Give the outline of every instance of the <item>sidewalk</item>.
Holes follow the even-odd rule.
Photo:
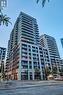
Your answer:
[[[10,89],[8,90],[13,89],[28,88],[31,87],[44,86],[48,86],[59,85],[63,85],[63,81],[10,81],[12,82],[4,83],[0,84],[0,90],[7,90]]]

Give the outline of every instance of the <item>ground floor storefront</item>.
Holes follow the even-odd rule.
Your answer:
[[[19,78],[18,73],[8,74],[6,76],[7,79],[10,80],[8,79],[13,80],[44,80],[44,75],[41,76],[41,73],[38,73],[38,74],[34,72],[35,73],[31,72],[21,72],[20,79]]]

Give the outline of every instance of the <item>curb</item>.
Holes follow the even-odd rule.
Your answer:
[[[46,85],[42,84],[36,85],[32,85],[20,86],[16,87],[4,88],[0,88],[0,90],[9,90],[16,89],[20,89],[21,87],[21,89],[25,88],[38,87],[43,86],[41,87],[48,86],[55,86],[56,85],[57,86],[59,85],[63,86],[63,84],[57,83],[55,84],[44,84]]]

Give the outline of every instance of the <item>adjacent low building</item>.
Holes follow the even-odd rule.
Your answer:
[[[0,76],[1,78],[4,71],[4,64],[5,60],[6,48],[2,47],[0,47]]]

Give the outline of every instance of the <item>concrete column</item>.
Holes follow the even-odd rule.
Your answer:
[[[28,80],[30,80],[30,72],[28,70]]]
[[[29,47],[27,45],[27,51],[28,63],[28,80],[30,80],[30,76],[29,67]]]
[[[32,80],[34,80],[34,69],[32,72]]]
[[[19,46],[19,49],[20,47],[19,52],[20,52],[19,57],[19,63],[18,74],[18,80],[21,80],[21,43]]]
[[[32,45],[31,48],[31,52],[32,64],[32,80],[34,80],[34,71],[33,60],[32,49]]]
[[[41,64],[40,55],[39,48],[38,46],[38,50],[39,60],[40,68],[41,80],[43,80],[43,76]]]
[[[29,67],[29,57],[28,59],[28,80],[30,80],[30,76]]]

